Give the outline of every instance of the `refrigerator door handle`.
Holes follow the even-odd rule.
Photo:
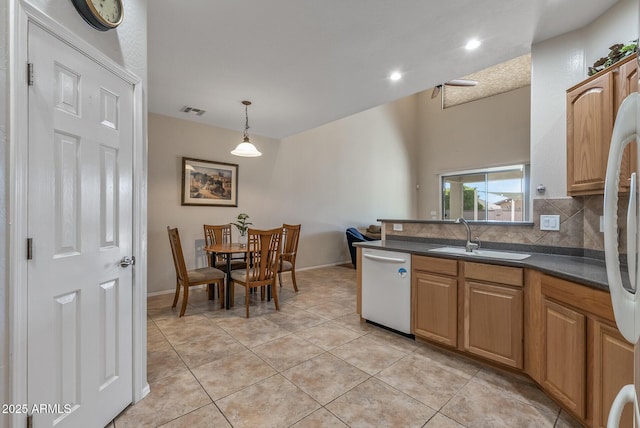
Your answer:
[[[630,255],[635,255],[637,251],[637,196],[636,192],[637,180],[636,174],[634,171],[631,175],[630,184],[630,192],[627,214],[627,258],[628,272],[631,288],[636,291],[637,276],[636,271],[636,261],[637,257],[630,257]]]
[[[605,256],[607,275],[615,317],[618,328],[627,341],[631,343],[637,343],[640,336],[640,316],[635,316],[638,295],[629,291],[624,288],[621,274],[618,247],[618,222],[617,215],[620,166],[625,147],[631,142],[637,139],[637,112],[640,105],[638,93],[632,93],[620,104],[613,131],[607,165],[604,194],[604,232]],[[637,222],[637,215],[633,211],[630,221]],[[635,247],[628,257],[636,257],[637,251]]]
[[[626,404],[631,403],[634,405],[635,420],[638,421],[640,416],[638,413],[637,399],[634,384],[628,384],[621,389],[616,396],[610,408],[607,423],[607,428],[619,428],[621,416]]]

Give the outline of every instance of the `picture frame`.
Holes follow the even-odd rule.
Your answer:
[[[229,163],[182,157],[182,190],[181,205],[186,206],[213,206],[238,207],[238,165]]]

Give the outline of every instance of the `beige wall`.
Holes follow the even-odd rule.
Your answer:
[[[437,174],[456,171],[529,162],[530,114],[530,86],[510,92],[441,110],[439,99],[431,99],[431,91],[426,91],[419,94],[419,120],[418,181],[420,188],[418,195],[418,219],[431,219],[431,210],[439,214],[439,198],[440,186]]]
[[[264,154],[259,158],[238,158],[229,153],[241,139],[242,133],[154,114],[149,114],[149,148],[148,291],[152,293],[175,289],[175,279],[166,230],[167,225],[179,227],[187,265],[191,268],[204,265],[205,259],[198,247],[202,245],[202,223],[219,224],[231,222],[239,212],[247,212],[257,228],[268,228],[287,223],[301,223],[302,227],[297,265],[301,268],[339,263],[349,260],[344,231],[347,227],[368,225],[383,217],[411,218],[415,216],[415,197],[414,188],[417,96],[390,103],[279,141],[251,135],[252,140]],[[222,207],[193,207],[180,205],[181,156],[239,164],[239,204],[238,208]]]
[[[202,246],[203,224],[222,224],[232,222],[240,212],[248,212],[255,227],[268,228],[277,226],[267,214],[271,204],[266,197],[269,187],[269,182],[274,173],[275,164],[280,143],[276,140],[252,136],[252,140],[263,154],[261,158],[240,158],[229,154],[242,139],[242,133],[192,122],[154,114],[149,114],[148,228],[148,291],[153,292],[175,288],[175,274],[166,230],[167,226],[178,227],[188,268],[203,267],[206,261],[201,250],[196,252],[196,246]],[[182,157],[186,157],[238,164],[238,207],[181,206],[181,195]],[[268,210],[262,209],[265,204]]]

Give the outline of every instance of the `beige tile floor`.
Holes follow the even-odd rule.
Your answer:
[[[251,300],[251,318],[246,320],[242,288],[237,288],[235,309],[219,309],[218,301],[209,302],[203,289],[192,289],[186,316],[181,319],[171,308],[172,294],[148,298],[148,378],[152,392],[139,403],[128,408],[108,426],[117,428],[136,427],[439,427],[554,427],[561,428],[580,427],[575,421],[526,378],[504,372],[434,347],[414,341],[361,322],[355,312],[356,290],[354,269],[337,266],[298,272],[299,293],[294,294],[288,274],[280,294],[281,311],[275,311],[273,302],[260,301],[258,292]]]

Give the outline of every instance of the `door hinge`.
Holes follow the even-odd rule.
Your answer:
[[[33,255],[32,246],[32,238],[27,238],[27,260],[32,260]]]
[[[28,414],[27,417],[27,428],[33,428],[33,416],[32,414]]]
[[[28,86],[33,86],[34,84],[34,68],[33,63],[28,63],[27,66],[27,80]]]

